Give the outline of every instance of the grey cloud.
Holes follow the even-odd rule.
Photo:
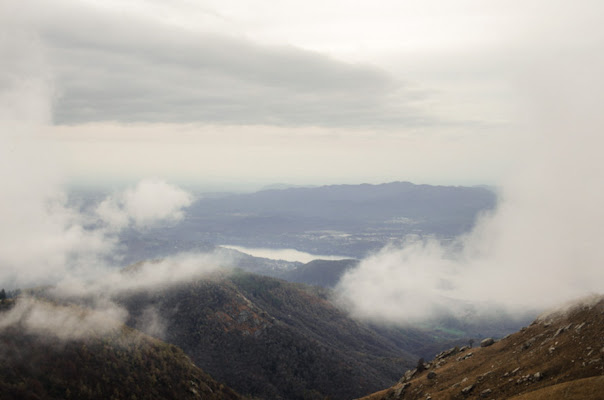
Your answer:
[[[244,124],[363,125],[418,122],[417,112],[410,109],[417,93],[404,89],[403,85],[385,72],[371,66],[349,64],[332,59],[320,54],[291,47],[273,47],[261,46],[241,38],[191,32],[134,18],[96,12],[82,8],[75,13],[71,7],[69,12],[56,12],[42,20],[40,31],[56,73],[57,97],[54,109],[55,123],[69,123],[115,120],[125,122],[200,122]]]

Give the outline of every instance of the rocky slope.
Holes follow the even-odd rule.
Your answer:
[[[455,348],[442,352],[433,360],[405,373],[401,380],[393,387],[363,398],[367,400],[390,399],[506,399],[511,398],[519,400],[558,399],[601,399],[604,392],[604,297],[592,297],[569,307],[542,315],[529,326],[499,341],[485,340],[479,348]]]

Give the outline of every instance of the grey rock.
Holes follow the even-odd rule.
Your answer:
[[[412,379],[416,374],[417,373],[417,369],[413,369],[411,370],[407,370],[402,377],[399,382],[405,382]]]
[[[492,393],[492,390],[490,389],[486,389],[482,391],[480,395],[481,398],[484,398],[488,396]]]
[[[427,379],[435,379],[437,375],[435,372],[431,371],[427,374]]]
[[[436,355],[435,359],[444,359],[459,352],[460,350],[456,345],[455,347],[444,351]]]
[[[568,324],[567,326],[559,328],[556,332],[553,337],[555,338],[556,337],[567,330],[571,328],[572,324]]]
[[[523,349],[521,350],[525,350],[532,346],[533,343],[535,342],[536,338],[532,338],[524,342],[521,347]]]
[[[473,391],[474,387],[474,385],[469,385],[461,390],[461,392],[463,395],[467,395],[471,393]]]
[[[399,399],[397,398],[401,398],[406,390],[411,384],[410,383],[406,383],[394,390],[394,398]]]
[[[487,377],[493,372],[491,371],[489,371],[477,377],[477,381],[481,382],[483,380]]]
[[[486,338],[482,340],[480,344],[481,347],[487,347],[493,345],[495,342],[493,338]]]

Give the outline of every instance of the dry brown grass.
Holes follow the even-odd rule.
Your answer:
[[[505,399],[516,397],[523,400],[569,398],[576,399],[604,399],[602,376],[604,372],[604,298],[594,305],[581,306],[564,315],[559,315],[552,319],[540,320],[489,347],[469,349],[446,358],[439,363],[432,361],[429,369],[415,376],[407,382],[409,386],[399,394],[402,383],[364,398],[368,400],[395,399],[467,399]],[[434,379],[426,378],[429,372],[437,373]],[[462,389],[472,386],[470,393],[462,393]],[[469,358],[462,359],[470,354]]]
[[[583,400],[604,399],[604,376],[580,379],[551,386],[511,398],[510,400],[549,400],[556,399]]]

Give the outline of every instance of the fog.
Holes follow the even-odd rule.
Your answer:
[[[185,282],[195,278],[207,276],[214,272],[232,264],[231,260],[221,252],[217,251],[210,253],[181,253],[163,258],[159,260],[142,262],[123,269],[106,270],[103,275],[97,277],[93,280],[84,280],[77,277],[67,277],[56,283],[55,287],[50,291],[54,296],[68,298],[82,298],[86,297],[101,298],[111,298],[122,294],[145,290],[152,290]]]
[[[113,302],[111,296],[125,291],[181,281],[199,272],[200,264],[208,271],[220,263],[211,261],[209,255],[182,255],[153,264],[153,273],[144,265],[128,273],[122,273],[106,260],[117,250],[118,234],[125,228],[146,229],[156,224],[177,221],[183,217],[183,210],[194,200],[191,194],[160,179],[146,179],[121,191],[111,194],[92,209],[83,211],[69,204],[66,194],[61,152],[48,141],[44,129],[51,121],[54,86],[44,50],[30,26],[31,19],[23,10],[3,5],[0,20],[3,32],[0,38],[0,59],[4,60],[0,73],[0,178],[2,185],[0,194],[0,283],[5,289],[26,288],[53,284],[52,295],[57,298],[77,297],[91,299],[92,308],[87,310],[74,306],[60,306],[24,297],[19,299],[14,308],[2,314],[0,329],[14,324],[31,333],[52,334],[61,339],[73,339],[94,333],[107,333],[127,319],[128,313]],[[151,309],[144,314],[154,332],[161,332],[161,323]]]
[[[574,9],[571,18],[561,14],[531,34],[526,46],[509,52],[518,90],[519,119],[524,119],[519,147],[505,157],[518,160],[501,185],[500,203],[494,214],[481,216],[473,231],[450,245],[409,239],[403,247],[388,247],[362,261],[358,268],[345,275],[337,289],[338,301],[359,318],[392,323],[419,321],[449,313],[460,316],[485,314],[499,309],[521,314],[526,308],[539,309],[604,289],[604,215],[602,113],[603,95],[600,21],[595,13],[585,20]],[[36,15],[25,8],[0,3],[0,60],[0,183],[0,282],[7,288],[54,284],[55,295],[67,298],[92,297],[94,309],[119,322],[125,319],[124,311],[113,303],[112,297],[123,292],[180,283],[194,276],[205,276],[230,262],[212,254],[182,254],[154,263],[147,263],[127,273],[118,272],[105,260],[116,251],[118,233],[124,229],[146,229],[159,223],[179,221],[194,198],[190,194],[160,178],[145,179],[105,198],[89,213],[70,207],[62,189],[65,183],[61,152],[47,136],[59,92],[55,85],[46,50],[33,28]],[[343,94],[334,91],[335,101],[352,101],[346,112],[317,119],[334,101],[322,101],[319,95],[302,98],[309,107],[302,119],[295,115],[282,120],[331,126],[336,119],[344,127],[357,123],[372,123],[376,114],[386,121],[408,120],[410,110],[403,106],[401,115],[392,112],[386,89],[357,103],[359,80],[365,76],[364,89],[391,85],[390,80],[371,68],[358,70],[344,63],[320,59],[316,65],[337,76],[350,69]],[[94,313],[75,318],[66,308],[49,307],[23,300],[3,320],[3,324],[19,321],[31,330],[78,326],[94,330],[105,321]],[[231,123],[264,123],[279,115],[289,115],[283,110],[259,117],[254,113],[259,87],[270,88],[278,58],[262,58],[265,52],[248,45],[269,68],[247,89],[250,115],[238,115],[220,103],[220,114]],[[418,158],[451,153],[439,148],[438,134],[424,144]],[[69,68],[63,68],[60,75],[73,86],[104,85],[91,74],[86,79],[70,80]],[[345,159],[338,146],[312,147],[310,154],[326,153],[331,166],[336,158]],[[214,155],[216,160],[235,165],[239,159],[230,146]],[[144,318],[155,332],[162,333],[161,318],[150,308]],[[297,74],[287,71],[286,83],[294,83],[294,91],[282,92],[298,94]],[[274,153],[271,141],[258,145],[253,140],[241,153],[264,146]],[[261,101],[291,97],[270,91]],[[319,94],[331,74],[313,83]],[[66,25],[58,24],[63,36],[53,38],[73,38]],[[359,157],[356,167],[368,169],[371,163]],[[303,52],[298,56],[313,62],[317,56]],[[295,171],[303,171],[312,164],[312,160],[307,164],[296,164]],[[239,95],[240,85],[233,85],[230,99]],[[129,88],[112,83],[113,94]],[[174,96],[176,104],[189,103],[186,97]],[[301,104],[294,102],[287,107],[297,113]],[[266,167],[272,174],[280,166],[277,162]],[[154,88],[150,94],[164,94],[165,87]],[[84,95],[84,105],[99,103]],[[219,161],[211,172],[220,176]],[[184,85],[173,85],[186,92],[192,88]],[[121,112],[128,109],[103,102]],[[242,70],[247,77],[246,62],[240,62]],[[74,110],[63,100],[63,110]],[[451,165],[432,163],[444,170]],[[117,74],[105,74],[111,83]],[[205,83],[196,88],[205,95]],[[131,41],[128,48],[137,48],[137,41]],[[396,125],[384,138],[404,125]],[[225,89],[218,84],[213,94]],[[86,106],[76,111],[85,116]],[[196,104],[191,114],[200,113]],[[138,66],[132,74],[141,76]],[[477,149],[469,154],[493,149]],[[241,164],[248,170],[252,162]]]
[[[592,293],[602,293],[604,286],[604,231],[602,227],[604,223],[604,160],[601,154],[604,142],[601,134],[604,121],[599,107],[603,102],[602,58],[599,52],[584,52],[572,59],[563,59],[557,54],[542,54],[528,58],[533,64],[522,77],[526,121],[525,126],[526,145],[515,154],[517,164],[502,183],[498,207],[491,215],[483,215],[469,234],[446,246],[434,241],[410,240],[402,247],[388,247],[362,261],[358,267],[344,276],[337,289],[339,302],[360,318],[393,323],[408,323],[448,314],[464,317],[469,313],[487,315],[495,310],[506,310],[515,314],[542,309]]]
[[[21,298],[11,310],[4,312],[0,321],[0,330],[13,326],[18,326],[21,332],[56,338],[60,340],[75,340],[93,336],[100,336],[111,333],[121,328],[127,314],[125,310],[115,306],[92,310],[73,306],[59,306],[29,298]]]

